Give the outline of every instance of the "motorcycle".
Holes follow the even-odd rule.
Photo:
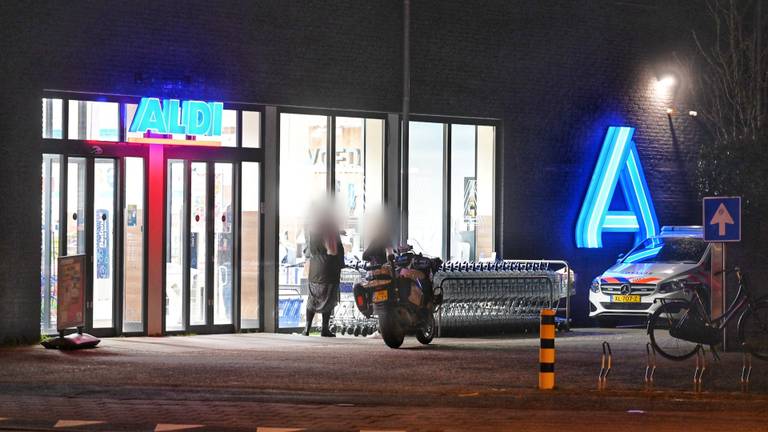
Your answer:
[[[401,346],[406,335],[415,335],[419,342],[426,345],[432,341],[436,332],[435,312],[442,302],[442,293],[439,287],[433,287],[433,277],[442,264],[442,259],[426,257],[413,252],[412,245],[400,246],[395,254],[388,257],[386,264],[381,265],[365,264],[366,277],[364,282],[356,284],[353,290],[356,306],[366,317],[377,316],[379,324],[379,331],[388,347],[395,349]]]

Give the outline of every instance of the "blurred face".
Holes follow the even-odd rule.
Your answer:
[[[338,227],[340,226],[340,217],[335,205],[331,200],[326,200],[314,204],[310,207],[310,211],[307,219],[311,228],[316,231],[338,231]]]
[[[389,221],[385,213],[381,210],[369,212],[366,216],[365,224],[366,228],[365,234],[366,234],[367,241],[371,242],[377,239],[390,237],[391,233],[391,229]]]

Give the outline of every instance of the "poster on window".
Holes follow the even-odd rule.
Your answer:
[[[198,232],[190,232],[190,266],[193,270],[198,268]]]
[[[127,205],[127,213],[126,217],[127,221],[127,226],[129,227],[133,227],[137,225],[137,216],[138,211],[137,209],[137,205]]]
[[[108,279],[111,277],[110,248],[110,239],[109,210],[103,209],[96,210],[95,231],[95,237],[96,248],[95,252],[96,258],[96,279]]]
[[[74,327],[83,327],[85,324],[84,320],[85,300],[85,255],[72,255],[58,258],[58,296],[57,328],[59,331]]]
[[[473,223],[476,221],[477,213],[477,191],[476,187],[477,181],[475,177],[464,177],[464,221],[467,223]]]

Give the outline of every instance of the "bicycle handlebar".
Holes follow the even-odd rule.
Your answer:
[[[742,272],[740,268],[741,267],[736,266],[732,267],[732,268],[719,271],[715,273],[715,276],[718,276],[724,273],[727,275],[728,274],[735,272],[737,275],[738,280],[741,281],[742,279]]]

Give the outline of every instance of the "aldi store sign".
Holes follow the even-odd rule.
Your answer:
[[[142,98],[129,128],[129,132],[144,134],[141,138],[129,138],[128,140],[134,142],[165,142],[172,141],[172,143],[185,144],[189,141],[196,141],[198,136],[209,137],[220,137],[222,132],[223,102],[183,101],[175,99],[166,99],[162,101],[158,98]],[[186,139],[173,139],[173,135],[185,135]],[[205,141],[205,145],[217,143],[213,141]]]
[[[647,238],[657,235],[659,231],[658,221],[635,142],[632,140],[635,128],[623,126],[617,127],[609,127],[577,223],[576,232],[576,243],[578,248],[602,248],[602,233],[619,232],[635,233],[637,243]],[[609,209],[613,200],[614,193],[620,185],[628,210],[613,210]]]

